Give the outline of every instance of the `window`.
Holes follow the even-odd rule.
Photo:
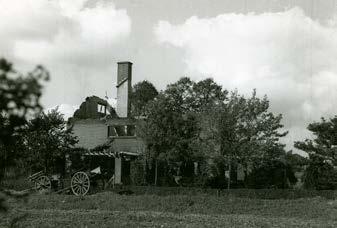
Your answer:
[[[108,126],[108,136],[111,137],[109,136],[113,137],[117,137],[117,133],[114,127],[115,126]]]
[[[117,133],[117,136],[127,136],[127,126],[121,125],[117,126],[115,126],[115,129]]]
[[[128,125],[127,128],[127,135],[130,136],[136,136],[136,126],[134,125]]]
[[[136,129],[135,125],[111,125],[113,126],[108,126],[108,136],[111,137],[123,137],[127,136],[128,137],[132,137],[136,136]]]
[[[104,113],[105,115],[106,111],[106,106],[101,104],[98,104],[97,107],[97,111],[100,113]]]

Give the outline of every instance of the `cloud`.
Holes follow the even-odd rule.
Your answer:
[[[185,73],[197,79],[207,76],[211,76],[226,88],[231,89],[237,88],[241,93],[248,94],[256,87],[259,95],[267,94],[271,102],[271,107],[273,111],[284,114],[284,122],[287,129],[295,129],[286,140],[292,139],[298,140],[308,135],[305,128],[308,123],[318,119],[322,116],[331,116],[337,112],[337,26],[336,18],[323,22],[316,21],[305,15],[302,9],[296,7],[282,12],[257,14],[253,13],[243,14],[232,13],[219,15],[211,18],[199,18],[195,16],[188,19],[182,24],[174,25],[167,21],[159,21],[154,30],[158,42],[163,45],[175,47],[184,50]]]
[[[125,9],[116,9],[113,3],[106,3],[99,1],[93,6],[88,6],[87,0],[55,0],[51,1],[41,0],[0,0],[0,8],[3,9],[0,22],[0,40],[3,45],[0,44],[0,52],[11,58],[34,63],[39,62],[50,62],[54,61],[80,65],[84,62],[90,65],[90,63],[96,63],[105,58],[106,53],[112,49],[113,45],[129,35],[131,28],[131,21]]]
[[[88,96],[95,95],[103,97],[107,91],[110,96],[114,96],[113,73],[117,71],[115,62],[121,58],[124,42],[128,39],[131,32],[131,19],[125,9],[117,9],[112,1],[98,0],[94,3],[86,0],[0,0],[1,17],[0,22],[0,58],[4,57],[14,63],[15,68],[22,72],[30,70],[37,64],[43,64],[51,74],[51,80],[46,84],[41,102],[47,107],[52,107],[58,104],[80,104]],[[65,111],[66,115],[71,111]]]

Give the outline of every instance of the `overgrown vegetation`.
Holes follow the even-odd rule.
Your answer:
[[[25,125],[31,116],[41,111],[40,97],[41,97],[43,87],[42,82],[49,79],[49,74],[42,66],[38,66],[32,71],[25,75],[22,74],[16,71],[12,64],[5,59],[0,58],[0,63],[0,184],[3,179],[7,168],[14,165],[16,160],[20,155],[22,144],[20,138],[16,132]],[[0,210],[5,210],[4,201],[3,196],[0,196]]]
[[[46,173],[59,173],[64,174],[65,162],[65,155],[78,141],[72,132],[72,128],[67,128],[63,115],[59,113],[56,108],[48,113],[40,113],[35,118],[31,119],[19,133],[19,135],[24,146],[22,151],[24,156],[21,156],[26,170],[31,170],[32,173],[42,170]]]
[[[337,120],[337,116],[327,120],[323,117],[320,122],[315,122],[308,125],[308,130],[312,132],[314,139],[307,139],[301,142],[295,142],[295,147],[306,152],[309,156],[308,163],[304,176],[304,185],[306,188],[321,189],[336,189],[337,187]]]
[[[145,109],[146,105],[158,95],[158,92],[152,83],[148,81],[144,80],[134,85],[132,89],[131,98],[131,110],[132,116],[137,117],[143,117],[145,114]]]
[[[235,91],[229,93],[210,78],[197,82],[185,77],[170,85],[155,98],[145,106],[145,112],[146,120],[140,125],[138,134],[146,141],[147,149],[145,158],[150,172],[154,173],[154,177],[150,183],[163,185],[161,180],[165,179],[164,185],[170,184],[177,185],[191,185],[195,184],[222,187],[228,187],[237,185],[235,168],[240,164],[243,168],[245,181],[249,172],[259,170],[260,175],[269,175],[268,171],[271,167],[264,169],[270,164],[284,161],[286,154],[285,147],[279,140],[286,135],[287,131],[282,131],[282,115],[276,115],[269,111],[269,102],[267,97],[259,98],[255,90],[250,97],[246,97]],[[276,186],[285,188],[290,186],[284,183],[278,184],[268,181],[266,187]],[[250,187],[259,187],[254,185],[255,181],[250,181]],[[198,162],[198,168],[193,168],[194,162]],[[288,165],[283,162],[283,165],[273,167],[282,167]],[[288,168],[288,172],[291,176],[292,170]],[[201,177],[192,178],[201,173]],[[225,169],[229,173],[226,178]],[[180,181],[176,181],[178,176]],[[262,173],[265,169],[266,173]]]

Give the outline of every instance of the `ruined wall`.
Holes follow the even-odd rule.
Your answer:
[[[106,100],[100,98],[96,96],[90,96],[92,97],[87,97],[86,99],[75,112],[73,117],[77,119],[89,119],[87,118],[97,119],[106,116],[109,112],[113,116],[115,116],[115,112],[109,105]],[[98,112],[98,105],[102,105],[106,107],[104,113],[100,112]]]
[[[85,119],[87,120],[77,120],[73,127],[74,134],[78,137],[79,141],[77,145],[75,146],[82,147],[83,147],[87,149],[91,149],[97,147],[95,146],[101,145],[107,141],[107,125],[103,122],[99,120],[89,119]]]

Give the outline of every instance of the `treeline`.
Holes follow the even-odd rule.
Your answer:
[[[283,128],[281,114],[276,115],[269,110],[269,102],[266,96],[259,98],[255,89],[250,96],[244,96],[235,91],[229,92],[210,78],[196,82],[185,76],[175,83],[168,85],[165,90],[157,93],[152,85],[148,82],[141,82],[134,87],[134,94],[150,95],[140,103],[138,96],[133,96],[132,102],[135,115],[145,117],[138,128],[138,134],[145,141],[147,148],[145,155],[140,163],[146,165],[143,183],[167,186],[172,185],[201,186],[208,186],[220,188],[234,187],[269,188],[287,188],[295,184],[296,180],[294,175],[293,164],[297,156],[285,151],[285,145],[279,141],[288,133]],[[137,178],[142,178],[139,174]]]
[[[285,150],[285,145],[280,142],[281,138],[287,135],[281,123],[282,115],[272,113],[269,109],[269,102],[266,96],[258,97],[255,89],[249,97],[239,94],[237,90],[229,92],[210,78],[196,82],[186,77],[170,85],[163,91],[158,93],[153,85],[146,81],[136,84],[133,91],[133,113],[136,117],[142,116],[146,118],[138,129],[138,134],[145,140],[147,147],[145,155],[139,163],[145,164],[146,168],[144,175],[136,175],[138,179],[144,178],[138,183],[161,185],[174,185],[178,183],[172,179],[179,177],[179,184],[218,187],[283,188],[291,187],[321,190],[337,188],[337,115],[329,119],[321,118],[321,122],[310,123],[307,128],[313,135],[312,139],[294,142],[294,147],[305,152],[308,156],[304,157]],[[198,166],[196,171],[192,164],[197,162]],[[242,178],[238,177],[240,171]],[[137,172],[142,171],[138,167]]]

